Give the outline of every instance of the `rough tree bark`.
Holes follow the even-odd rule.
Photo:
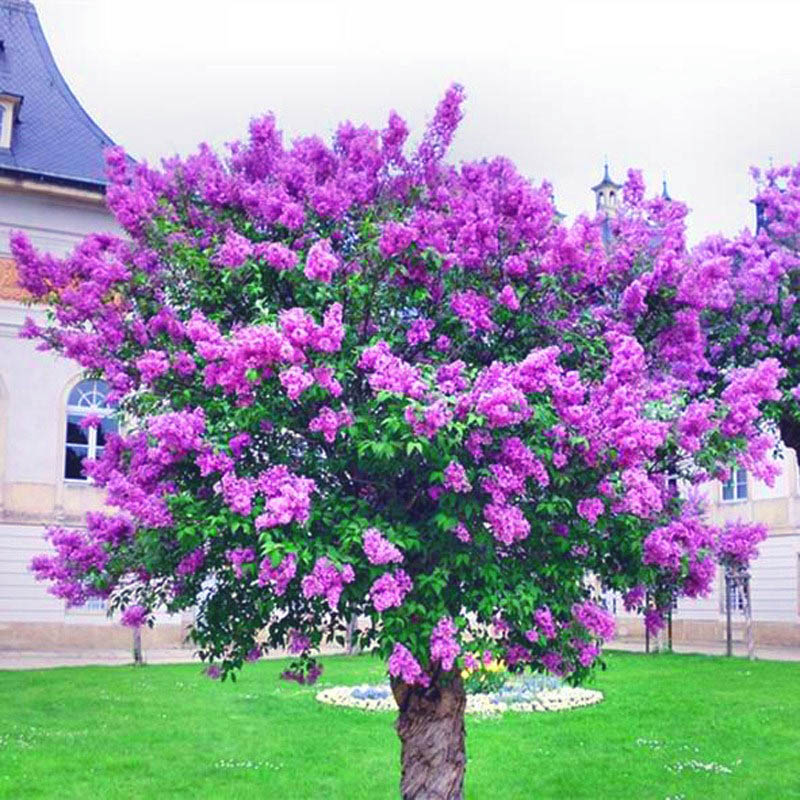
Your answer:
[[[401,795],[403,800],[464,800],[464,778],[466,763],[464,718],[466,703],[466,695],[460,674],[450,673],[437,677],[429,688],[411,686],[399,681],[393,682],[392,689],[399,708],[396,730],[401,740]]]

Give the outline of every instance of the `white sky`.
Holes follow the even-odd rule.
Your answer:
[[[610,2],[548,0],[544,2],[401,0],[39,0],[35,1],[46,36],[67,82],[97,123],[136,157],[152,160],[177,152],[188,153],[201,139],[216,145],[244,135],[249,118],[271,109],[288,137],[314,132],[328,137],[343,118],[381,126],[393,107],[419,132],[447,85],[455,79],[465,85],[468,96],[465,118],[452,153],[457,160],[505,154],[529,177],[553,181],[558,207],[570,216],[593,207],[589,187],[600,179],[606,154],[614,178],[621,181],[628,166],[640,167],[651,190],[659,192],[664,172],[672,195],[691,206],[690,235],[693,240],[720,230],[730,234],[753,222],[749,165],[800,160],[800,2],[687,0]]]

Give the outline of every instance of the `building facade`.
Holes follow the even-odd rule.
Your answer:
[[[46,310],[29,306],[17,284],[15,268],[9,253],[9,234],[16,230],[26,232],[36,247],[63,256],[89,232],[117,229],[105,206],[103,149],[112,143],[109,137],[94,123],[69,90],[52,57],[33,5],[22,0],[0,0],[0,649],[35,649],[128,647],[131,633],[107,617],[103,602],[95,601],[83,608],[66,608],[63,601],[48,594],[46,586],[36,583],[28,567],[33,556],[49,549],[43,535],[48,525],[82,526],[86,510],[103,508],[103,493],[84,478],[79,464],[82,457],[95,454],[103,447],[103,434],[114,427],[113,410],[105,408],[103,382],[85,381],[78,364],[37,350],[34,343],[17,337],[26,315],[44,321]],[[182,640],[181,621],[162,615],[155,629],[144,633],[145,644],[178,645]],[[108,415],[100,432],[79,427],[80,417],[90,411]]]

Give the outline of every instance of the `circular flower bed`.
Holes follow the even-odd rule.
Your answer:
[[[596,704],[603,699],[602,693],[598,691],[560,685],[553,681],[532,678],[521,681],[508,682],[494,692],[467,694],[466,713],[496,714],[507,711],[530,712],[559,711]],[[389,685],[361,685],[357,686],[338,686],[322,690],[315,696],[318,701],[329,704],[371,711],[396,711],[397,707]]]

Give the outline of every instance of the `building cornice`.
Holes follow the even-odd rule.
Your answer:
[[[0,168],[0,189],[16,191],[48,198],[65,199],[104,208],[106,203],[104,189],[99,183],[97,189],[88,188],[89,184],[80,185],[66,181],[60,183],[48,180],[46,176],[41,176],[37,179],[31,174],[20,171],[15,174]]]

